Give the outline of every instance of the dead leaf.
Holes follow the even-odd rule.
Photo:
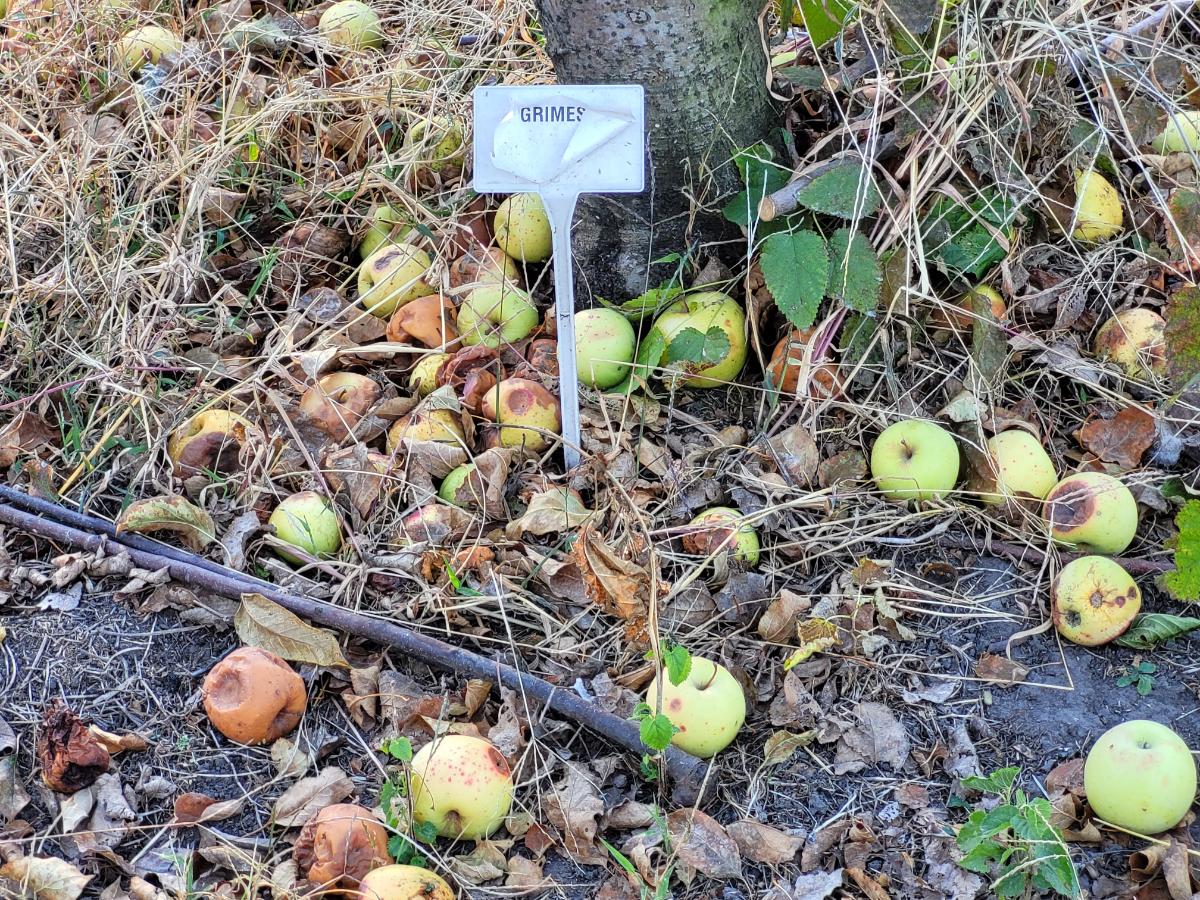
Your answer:
[[[369,521],[373,516],[376,506],[389,487],[400,484],[400,476],[393,474],[376,461],[365,444],[356,443],[349,447],[327,454],[324,460],[325,476],[331,488],[337,492],[344,492],[363,521]]]
[[[930,836],[923,839],[924,858],[926,867],[924,877],[929,886],[940,896],[956,900],[977,897],[983,889],[985,883],[981,877],[962,868],[957,864],[960,854],[952,839]]]
[[[334,632],[309,625],[294,614],[259,593],[242,594],[241,604],[234,618],[234,626],[243,643],[270,651],[289,661],[325,666],[350,668],[341,651],[337,636]]]
[[[468,679],[463,692],[463,714],[468,718],[473,718],[478,711],[487,700],[494,686],[494,682],[486,679]]]
[[[160,531],[168,531],[180,534],[183,540],[193,551],[200,552],[216,539],[216,527],[210,515],[180,495],[164,495],[132,502],[121,514],[116,521],[116,532],[154,533]]]
[[[107,732],[93,724],[88,729],[91,734],[112,756],[125,751],[136,752],[146,750],[150,744],[141,734],[131,733],[120,735]]]
[[[174,825],[191,825],[217,821],[233,817],[241,812],[244,807],[244,799],[238,798],[220,801],[201,793],[185,793],[176,798],[174,806]]]
[[[1170,843],[1162,860],[1162,873],[1172,900],[1193,900],[1193,889],[1188,850],[1187,846],[1174,838],[1169,838]]]
[[[798,876],[793,884],[774,888],[764,896],[764,900],[825,900],[843,885],[843,869],[836,869],[829,872],[814,872]]]
[[[443,697],[427,693],[419,684],[409,677],[388,669],[379,674],[379,688],[381,715],[395,733],[411,736],[430,734],[430,730],[424,723],[426,719],[439,719],[443,710]]]
[[[277,799],[272,810],[271,819],[273,825],[286,828],[302,826],[318,811],[329,805],[341,802],[352,795],[354,788],[353,784],[341,769],[336,767],[327,767],[315,776],[299,780]]]
[[[788,761],[796,752],[812,743],[816,736],[817,732],[812,730],[797,734],[781,730],[773,733],[764,743],[764,765],[779,765]]]
[[[795,483],[801,485],[810,485],[817,473],[820,460],[820,452],[816,442],[808,430],[797,423],[789,427],[767,441],[767,446],[782,471]]]
[[[871,876],[862,869],[854,867],[846,867],[845,871],[869,900],[890,900],[888,892]]]
[[[530,890],[546,886],[548,880],[544,877],[541,863],[526,857],[515,855],[507,860],[508,873],[503,884],[507,887]]]
[[[525,726],[524,718],[518,709],[519,694],[506,688],[501,690],[502,702],[497,715],[495,724],[488,730],[487,737],[508,760],[515,760],[525,744],[524,734]]]
[[[727,826],[726,831],[735,843],[743,856],[752,860],[773,865],[779,865],[792,861],[804,843],[804,836],[791,835],[763,823],[750,819],[744,819]]]
[[[962,390],[942,409],[936,414],[940,417],[945,417],[956,423],[977,422],[987,411],[988,406],[969,390]]]
[[[1074,758],[1059,764],[1052,769],[1046,778],[1045,786],[1048,793],[1053,794],[1071,793],[1081,797],[1085,795],[1083,776],[1085,759],[1081,758]]]
[[[0,868],[0,878],[7,878],[19,884],[37,900],[77,900],[93,876],[83,874],[74,865],[55,857],[43,857],[25,856],[10,861]]]
[[[258,517],[254,510],[250,510],[236,517],[230,524],[221,538],[220,542],[225,561],[225,565],[237,571],[245,570],[246,564],[245,550],[248,539],[262,527]]]
[[[897,787],[894,792],[895,801],[902,806],[912,809],[923,809],[929,805],[929,796],[928,789],[923,785],[912,783],[905,783]]]
[[[859,703],[853,713],[859,724],[843,732],[838,742],[835,763],[835,774],[861,771],[871,766],[883,763],[898,771],[907,759],[911,745],[906,732],[889,708],[883,704],[874,702]]]
[[[620,831],[630,830],[649,827],[654,821],[656,808],[648,804],[633,800],[627,800],[607,812],[604,817],[603,822],[604,828],[610,828]]]
[[[795,633],[801,615],[811,609],[811,601],[806,597],[783,588],[777,598],[773,599],[757,624],[758,633],[766,641],[774,643],[784,643]]]
[[[600,792],[600,778],[578,763],[567,762],[565,777],[543,796],[542,805],[546,821],[560,832],[566,853],[579,864],[599,865],[607,863],[608,855],[595,844],[601,817],[604,811],[604,805]]]
[[[290,780],[300,778],[306,775],[312,763],[310,755],[289,739],[285,737],[276,740],[271,746],[271,760],[276,772],[279,777]]]
[[[678,862],[708,877],[720,880],[738,878],[742,872],[741,856],[737,845],[723,827],[708,815],[696,809],[679,809],[667,815],[668,830]]]
[[[83,586],[82,582],[76,582],[64,590],[45,594],[39,601],[37,606],[39,610],[72,611],[78,607],[82,598]]]
[[[29,412],[21,412],[0,430],[0,469],[6,469],[13,465],[22,453],[31,453],[45,446],[56,446],[60,436],[59,430],[50,426],[42,417]]]
[[[519,540],[526,534],[541,536],[546,534],[570,531],[583,525],[595,514],[592,510],[587,509],[577,493],[566,488],[554,488],[534,495],[530,500],[525,512],[519,517],[510,522],[505,532],[509,540]]]
[[[1084,359],[1076,345],[1065,338],[1047,346],[1041,339],[1019,332],[1008,339],[1010,346],[1016,350],[1038,350],[1031,362],[1036,365],[1042,365],[1054,372],[1076,381],[1096,387],[1100,386],[1106,376],[1102,368]]]
[[[473,885],[478,885],[502,877],[507,870],[508,864],[503,852],[493,843],[485,840],[477,843],[473,852],[467,855],[450,859],[447,867],[457,879]]]
[[[845,483],[855,483],[863,481],[867,477],[868,469],[865,456],[859,450],[846,450],[838,453],[820,463],[817,470],[818,482],[822,488],[826,488]]]
[[[18,774],[15,754],[8,754],[0,757],[0,824],[5,824],[13,820],[29,802],[30,798]]]
[[[56,701],[45,711],[37,739],[37,753],[45,783],[52,789],[61,793],[73,794],[95,782],[98,777],[109,769],[110,754],[91,734],[84,723],[74,712]]]
[[[579,533],[569,556],[581,572],[588,598],[608,613],[627,620],[643,620],[647,613],[645,601],[650,595],[650,573],[644,568],[623,558],[590,526],[585,526]]]
[[[459,490],[458,496],[463,498],[467,503],[482,507],[483,514],[490,519],[509,520],[505,489],[512,460],[515,451],[508,448],[491,448],[474,458],[475,467]]]
[[[1000,655],[986,652],[980,656],[975,667],[975,675],[985,681],[1007,687],[1024,681],[1028,674],[1028,667]]]
[[[1117,464],[1128,469],[1137,468],[1146,450],[1155,443],[1157,427],[1153,416],[1136,407],[1124,407],[1111,419],[1092,418],[1079,430],[1077,437],[1083,447],[1103,461]]]
[[[92,788],[95,798],[94,809],[85,831],[71,836],[79,851],[91,853],[104,850],[114,850],[124,839],[131,826],[139,817],[126,798],[118,775],[107,773],[99,777]]]

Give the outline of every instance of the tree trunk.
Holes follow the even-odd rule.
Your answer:
[[[675,265],[651,265],[652,260],[687,249],[693,242],[730,238],[730,226],[719,215],[722,199],[741,189],[739,174],[729,161],[734,152],[767,136],[775,115],[765,84],[766,63],[757,21],[764,0],[535,0],[559,83],[641,83],[646,90],[649,163],[644,193],[635,195],[586,195],[580,199],[574,230],[578,298],[599,295],[614,301],[636,296],[670,276]],[[697,201],[713,213],[695,210]]]

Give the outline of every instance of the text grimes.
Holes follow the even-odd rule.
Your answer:
[[[521,107],[519,113],[520,121],[524,123],[545,123],[580,122],[586,110],[586,107],[569,105],[538,105]]]

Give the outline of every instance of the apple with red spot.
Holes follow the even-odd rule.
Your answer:
[[[416,822],[433,824],[440,836],[476,840],[485,838],[497,829],[509,812],[513,798],[513,780],[507,760],[493,744],[481,738],[465,735],[446,735],[429,742],[414,755],[411,765],[411,792],[413,816]]]
[[[692,656],[690,672],[680,685],[675,685],[668,678],[662,682],[660,708],[659,703],[659,677],[649,684],[645,702],[657,713],[665,714],[678,730],[672,738],[672,745],[701,758],[710,758],[730,744],[744,723],[746,715],[746,700],[741,686],[728,669],[706,658]]]

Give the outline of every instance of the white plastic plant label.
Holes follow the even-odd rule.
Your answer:
[[[645,188],[645,93],[640,85],[533,85],[480,87],[474,91],[474,189],[479,193],[539,193],[546,208],[552,233],[561,412],[565,462],[569,469],[579,463],[580,432],[574,327],[573,271],[570,229],[577,199],[580,193],[638,193]]]

